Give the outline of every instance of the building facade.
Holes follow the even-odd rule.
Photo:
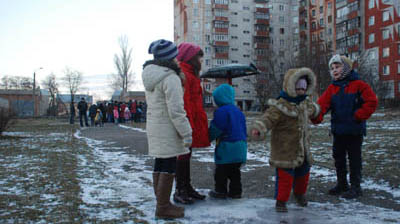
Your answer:
[[[204,71],[214,67],[237,63],[242,64],[255,64],[263,72],[267,72],[268,58],[280,58],[282,62],[275,63],[274,65],[283,72],[281,65],[284,61],[296,54],[299,42],[298,33],[298,0],[292,0],[191,0],[174,0],[174,39],[176,43],[189,42],[195,43],[202,47],[205,53],[202,67]],[[254,89],[255,77],[234,78],[232,84],[236,92],[236,104],[244,110],[250,110],[256,103],[256,93]],[[209,93],[220,84],[220,80],[209,79],[203,86]],[[211,104],[211,94],[205,94],[205,104]]]
[[[380,75],[379,78],[387,82],[389,86],[389,91],[386,98],[400,98],[400,1],[396,0],[366,0],[363,10],[365,11],[365,16],[363,20],[365,25],[364,31],[365,37],[364,47],[368,53],[369,61],[378,68],[377,71]]]

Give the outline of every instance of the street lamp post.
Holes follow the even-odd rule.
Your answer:
[[[41,67],[37,69],[36,69],[33,74],[33,89],[32,93],[33,101],[33,113],[32,115],[34,118],[35,114],[35,104],[36,106],[35,93],[36,85],[35,80],[36,74],[35,74],[37,70],[44,69]]]

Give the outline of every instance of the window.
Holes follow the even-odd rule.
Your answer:
[[[382,35],[384,40],[389,38],[389,33],[390,35],[389,30],[390,29],[385,29],[382,31]]]
[[[221,4],[228,5],[229,1],[228,3],[228,0],[214,0],[214,3],[217,4]]]
[[[280,28],[280,34],[284,34],[284,28]]]
[[[231,36],[231,39],[238,39],[238,37],[236,36]]]
[[[376,51],[370,51],[369,54],[369,58],[370,60],[374,60],[377,59],[376,55]]]
[[[231,0],[231,3],[238,3],[238,0]]]
[[[238,51],[238,48],[231,48],[231,51]]]
[[[250,19],[247,18],[243,18],[243,22],[250,22]]]
[[[298,7],[299,8],[297,5],[293,5],[295,6],[292,6],[292,10],[294,11],[298,11]]]
[[[210,59],[206,59],[205,62],[206,66],[209,66],[210,64]]]
[[[247,90],[244,90],[243,93],[245,93],[249,94],[251,92]]]
[[[375,24],[375,17],[374,16],[370,16],[368,21],[368,25],[371,26]]]
[[[396,64],[399,66],[397,66],[398,68],[398,72],[396,73],[400,74],[400,63]],[[399,93],[400,91],[400,81],[399,83]]]
[[[332,16],[330,16],[332,15],[328,16],[328,23],[332,23]]]
[[[244,30],[243,33],[245,34],[249,34],[250,32],[251,31]]]
[[[382,20],[385,21],[389,20],[389,11],[387,10],[382,12],[384,13],[382,14],[383,18]]]
[[[319,11],[321,15],[323,12],[323,6],[320,6]]]
[[[330,11],[332,7],[332,3],[330,2],[328,2],[328,8]]]
[[[324,19],[322,17],[320,20],[320,26],[324,26]]]
[[[218,34],[214,34],[214,40],[217,41],[228,41],[228,35]]]
[[[211,48],[209,47],[205,47],[205,54],[207,54],[211,52]]]
[[[398,50],[398,55],[400,55],[400,44],[397,44]]]
[[[284,23],[284,16],[279,16],[279,21],[282,23]]]
[[[193,3],[198,4],[199,2],[199,0],[193,0]]]
[[[251,9],[247,6],[243,6],[243,10],[249,10]]]
[[[279,5],[279,11],[284,11],[284,5]]]
[[[197,8],[193,8],[193,16],[197,17],[198,15],[198,9]]]
[[[211,24],[208,22],[205,23],[205,28],[208,30],[212,29],[211,28]]]
[[[315,13],[316,14],[314,9],[313,11],[312,9],[312,16],[315,17]]]
[[[243,42],[243,45],[246,46],[250,46],[250,43],[248,42]]]
[[[280,46],[284,46],[284,40],[282,39],[280,39]]]
[[[205,84],[204,88],[207,90],[210,90],[211,88],[211,84]]]
[[[231,24],[231,27],[238,27],[238,24]]]
[[[205,4],[211,4],[211,0],[205,0]]]
[[[368,8],[370,8],[368,9],[374,8],[375,2],[375,0],[369,0]]]
[[[299,21],[299,20],[298,16],[294,16],[292,20],[294,24],[295,23],[298,23]]]
[[[370,44],[374,42],[375,38],[375,34],[373,33],[371,34],[369,34],[368,40],[368,44],[369,42]]]
[[[199,23],[197,21],[193,21],[193,29],[195,30],[199,28]]]
[[[384,65],[383,68],[383,74],[385,75],[389,75],[390,71],[390,66],[388,65]]]
[[[312,22],[311,27],[312,29],[316,29],[316,22]]]
[[[382,56],[385,57],[389,57],[390,52],[390,48],[388,47],[384,48],[383,47],[383,51]]]
[[[246,54],[242,56],[245,58],[249,58],[251,56]]]

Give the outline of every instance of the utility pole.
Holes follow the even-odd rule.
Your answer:
[[[32,93],[33,101],[33,112],[32,117],[35,117],[35,106],[36,108],[35,92],[36,87],[35,80],[36,74],[35,74],[37,70],[44,69],[41,67],[37,69],[36,69],[33,74],[33,89]]]

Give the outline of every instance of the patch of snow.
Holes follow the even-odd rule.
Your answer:
[[[119,127],[126,129],[132,130],[140,132],[146,133],[146,130],[139,128],[130,127],[125,125],[119,125]]]

